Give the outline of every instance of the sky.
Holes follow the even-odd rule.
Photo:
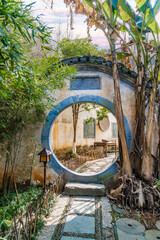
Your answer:
[[[64,4],[64,0],[53,0],[53,7],[51,10],[51,0],[35,0],[35,3],[33,9],[33,13],[36,17],[38,15],[43,22],[48,26],[53,28],[52,34],[53,38],[58,42],[61,38],[70,36],[72,39],[77,38],[86,38],[87,36],[87,25],[85,21],[86,18],[87,17],[79,14],[74,14],[74,21],[73,25],[74,29],[70,31],[70,27],[69,8]],[[95,32],[95,27],[93,26],[90,30],[92,41],[92,43],[96,44],[101,48],[108,48],[108,43],[102,31],[97,29]],[[130,5],[131,5],[134,9],[136,5],[134,0],[129,0]],[[26,4],[33,2],[33,0],[24,0]],[[160,23],[160,13],[157,17]],[[154,0],[150,1],[154,3],[156,1]]]

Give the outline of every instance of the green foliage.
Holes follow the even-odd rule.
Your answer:
[[[20,66],[18,62],[23,56],[23,43],[28,42],[35,41],[36,38],[40,38],[44,44],[44,45],[49,43],[50,36],[50,32],[48,28],[40,22],[38,18],[34,18],[31,14],[31,10],[32,4],[25,6],[22,1],[12,0],[2,0],[0,3],[0,10],[1,8],[0,15],[1,20],[0,23],[0,59],[1,57],[0,65],[0,69],[4,71],[8,69],[12,71],[19,68]]]
[[[33,240],[37,238],[37,234],[39,233],[45,222],[43,219],[39,218],[37,219],[36,230],[36,234],[32,234],[31,236],[31,240]]]
[[[76,153],[72,153],[71,156],[74,157],[76,156]]]
[[[157,183],[160,187],[160,180],[158,180]]]
[[[103,107],[101,107],[98,105],[96,104],[86,103],[82,105],[82,109],[83,109],[88,112],[92,112],[90,111],[95,110],[96,112],[96,120],[100,121],[105,118],[108,118],[108,113],[109,113],[111,112],[107,109]],[[87,118],[85,122],[87,124],[91,123],[91,122],[95,121],[95,118],[91,116],[92,117]]]
[[[24,192],[22,192],[18,194],[18,198],[19,202],[17,202],[16,194],[15,193],[11,193],[0,198],[0,219],[6,218],[7,220],[11,219],[14,215],[18,215],[21,211],[25,211],[26,208],[29,203],[33,201],[41,194],[42,190],[41,188],[31,188]]]
[[[107,118],[108,118],[108,116],[109,110],[103,107],[102,107],[96,110],[97,117],[97,120],[101,121],[102,119]]]
[[[64,80],[68,78],[75,72],[74,68],[66,66],[60,66],[58,56],[54,56],[43,59],[28,59],[26,55],[25,48],[26,43],[35,44],[38,37],[41,40],[43,49],[45,49],[50,40],[50,32],[48,28],[40,22],[38,18],[32,17],[31,12],[32,4],[25,6],[22,1],[12,0],[3,0],[0,4],[0,16],[1,20],[0,25],[0,68],[1,72],[0,79],[0,143],[8,142],[11,139],[29,123],[36,121],[41,121],[45,115],[45,108],[52,108],[55,100],[54,95],[54,90],[62,88],[65,84]],[[32,50],[28,49],[28,56],[30,51]],[[52,95],[48,92],[51,91]]]
[[[69,151],[68,149],[68,153],[72,154],[73,152],[71,148]]]
[[[71,75],[75,69],[67,66],[59,67],[59,64],[55,64],[50,70],[49,67],[55,62],[51,60],[54,58],[51,57],[44,60],[44,59],[35,60],[33,64],[28,64],[28,67],[25,67],[16,74],[9,72],[7,74],[3,75],[4,79],[0,83],[0,122],[0,142],[3,142],[9,139],[19,131],[27,124],[38,120],[42,120],[44,116],[45,109],[53,107],[55,99],[53,94],[55,89],[62,88],[65,84],[65,79],[70,77],[70,73]],[[52,95],[48,93],[51,91]],[[32,66],[32,69],[28,68]]]
[[[97,49],[97,45],[91,43],[87,38],[81,39],[77,39],[73,40],[73,41],[68,38],[64,38],[58,45],[57,50],[62,56],[64,58],[76,56],[81,56],[90,54],[93,55],[97,55],[97,56],[102,54],[105,53],[106,50],[99,50]]]
[[[24,192],[19,193],[18,195],[18,199],[19,201],[17,203],[17,198],[15,193],[14,192],[7,195],[1,196],[0,201],[0,228],[2,232],[4,232],[10,228],[12,222],[11,221],[14,216],[17,216],[22,212],[20,211],[24,212],[27,208],[28,205],[36,199],[41,194],[42,190],[41,188],[31,188]]]
[[[85,120],[85,124],[90,124],[90,123],[95,121],[95,118],[91,117],[90,117]]]

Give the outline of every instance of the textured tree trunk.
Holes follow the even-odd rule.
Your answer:
[[[122,148],[121,140],[119,136],[119,133],[118,136],[118,140],[119,154],[120,166],[122,170],[123,173],[124,171],[124,169],[122,169],[124,166],[123,161]]]
[[[6,152],[6,156],[5,167],[3,177],[2,188],[3,194],[6,194],[7,192],[8,176],[8,173],[10,165],[11,155],[11,144],[9,141],[7,144]]]
[[[151,156],[152,140],[154,124],[154,120],[155,104],[155,99],[156,95],[155,93],[159,86],[158,82],[159,64],[158,56],[160,55],[160,48],[158,48],[157,58],[155,62],[154,73],[154,78],[152,81],[152,87],[151,91],[150,96],[148,107],[148,114],[146,128],[146,132],[144,140],[144,148],[142,162],[142,167],[141,174],[143,177],[145,179],[149,181],[150,180],[152,176],[151,167]],[[159,96],[158,97],[159,99]],[[157,170],[158,172],[158,169]]]
[[[76,143],[77,129],[78,118],[80,105],[82,104],[79,103],[75,103],[77,104],[72,105],[72,109],[73,121],[73,143],[72,152],[75,153],[76,153]]]
[[[114,99],[115,113],[117,121],[118,127],[119,136],[121,141],[122,148],[123,164],[122,170],[122,174],[126,174],[128,177],[132,177],[132,171],[129,156],[126,139],[125,131],[125,127],[124,122],[122,105],[121,98],[120,89],[120,85],[118,75],[117,65],[116,61],[116,57],[115,44],[114,40],[112,40],[111,48],[113,65],[113,71],[114,89]]]
[[[151,170],[151,155],[152,139],[154,123],[154,94],[155,90],[153,85],[152,88],[149,102],[148,109],[148,115],[146,127],[146,133],[144,139],[144,148],[142,160],[142,167],[141,174],[145,180],[150,180],[152,175]]]
[[[136,93],[135,91],[136,97],[136,129],[134,143],[136,144],[134,145],[135,151],[135,159],[134,168],[136,175],[140,175],[141,174],[142,158],[141,158],[142,156],[144,140],[144,136],[145,118],[145,84],[143,84],[144,76],[144,70],[142,66],[141,51],[139,47],[138,50],[138,74],[136,88]]]

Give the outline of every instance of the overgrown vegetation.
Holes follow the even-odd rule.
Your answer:
[[[5,0],[0,3],[1,10],[0,15],[2,20],[0,24],[1,31],[0,44],[0,54],[1,58],[0,67],[1,72],[0,81],[0,142],[6,154],[5,170],[4,171],[2,188],[4,193],[8,190],[10,190],[11,182],[15,181],[14,171],[17,159],[18,152],[22,141],[22,131],[28,124],[39,121],[44,120],[45,114],[45,110],[53,107],[55,99],[54,94],[55,89],[61,89],[65,84],[64,80],[70,77],[75,71],[74,67],[63,66],[59,64],[60,57],[56,55],[42,59],[34,59],[31,53],[31,49],[27,48],[27,55],[26,52],[26,46],[30,45],[30,47],[36,44],[36,40],[38,39],[42,42],[41,46],[43,50],[47,49],[51,39],[50,30],[40,22],[38,18],[34,18],[31,14],[32,3],[26,6],[21,1],[11,0],[7,1]]]
[[[0,196],[0,228],[2,232],[9,230],[13,223],[13,217],[18,216],[20,216],[21,212],[24,213],[27,209],[28,206],[33,202],[40,196],[42,192],[42,188],[40,187],[34,187],[27,189],[24,191],[19,190],[18,198],[17,200],[17,196],[15,192],[10,192],[10,194],[6,195]]]
[[[50,213],[53,208],[55,202],[58,194],[62,193],[66,180],[64,174],[60,174],[54,183],[50,183],[45,192],[45,195],[41,186],[32,187],[27,184],[21,184],[21,188],[19,188],[19,193],[11,192],[2,196],[1,192],[0,205],[0,239],[36,239],[37,234],[41,229],[45,222],[45,217],[49,216]]]
[[[18,237],[18,239],[23,239],[27,237],[27,239],[36,239],[37,235],[43,226],[45,222],[44,217],[48,217],[56,199],[57,194],[50,190],[46,194],[45,196],[42,196],[42,187],[33,187],[19,192],[18,197],[14,192],[10,192],[10,194],[1,197],[0,206],[0,239],[12,239]],[[25,225],[25,230],[23,229]],[[18,231],[18,236],[17,234]]]

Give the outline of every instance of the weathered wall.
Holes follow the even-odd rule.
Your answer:
[[[36,123],[38,124],[30,125],[24,130],[22,138],[21,147],[16,159],[15,172],[15,180],[19,182],[24,181],[25,181],[30,178],[31,168],[32,166],[32,180],[36,183],[43,183],[43,177],[44,173],[43,168],[43,163],[39,163],[39,156],[36,155],[41,151],[41,140],[40,142],[41,136],[41,132],[43,124],[44,123]],[[5,164],[5,152],[1,151],[0,160],[0,186],[2,185],[2,181],[4,168]],[[57,175],[53,170],[48,163],[47,168],[47,181],[52,181]]]
[[[70,82],[68,80],[66,83],[66,88],[57,92],[57,103],[65,99],[70,96],[74,96],[82,94],[96,95],[101,96],[108,99],[113,102],[114,96],[114,88],[113,84],[112,71],[110,67],[104,66],[101,64],[96,65],[94,64],[83,63],[79,64],[78,62],[77,67],[78,71],[77,75],[88,75],[92,76],[97,75],[101,77],[102,85],[101,89],[93,90],[69,90],[70,86]],[[38,153],[41,149],[41,134],[43,123],[36,123],[38,124],[28,126],[23,133],[23,137],[22,146],[20,150],[19,155],[17,159],[15,177],[19,181],[26,180],[30,177],[31,164],[33,157],[34,152]],[[122,101],[123,108],[125,116],[126,116],[130,126],[132,135],[134,130],[135,124],[135,102],[134,89],[135,79],[131,78],[130,74],[125,74],[121,72],[120,75],[120,82]],[[33,175],[32,173],[33,180],[37,180],[43,183],[43,165],[39,163],[39,158],[36,154],[35,157],[33,167]],[[0,185],[2,181],[4,167],[5,163],[5,156],[0,157]],[[47,172],[47,176],[48,181],[54,179],[56,175],[54,171],[48,166]],[[53,137],[53,148],[54,146],[54,141],[56,143],[55,139],[59,138],[58,134]],[[154,137],[155,147],[157,142]],[[50,110],[46,110],[46,114],[48,114]],[[63,128],[65,129],[65,124],[63,124]],[[60,143],[61,139],[60,137],[59,141]],[[68,128],[72,131],[70,127]],[[55,127],[56,129],[56,122]]]
[[[98,75],[101,77],[102,83],[102,87],[100,90],[61,90],[58,92],[57,99],[58,99],[57,103],[70,96],[74,96],[82,94],[92,94],[96,95],[101,96],[108,99],[113,102],[114,96],[114,92],[113,77],[108,74],[101,72],[96,71],[91,69],[92,70],[82,71],[80,68],[80,72],[76,75],[87,76],[91,76]],[[130,126],[132,134],[135,124],[135,100],[134,87],[129,85],[121,80],[120,85],[121,89],[121,93],[123,109],[125,116],[126,116]],[[67,85],[68,89],[70,88],[70,83],[68,80]],[[126,79],[125,78],[125,74],[123,78],[121,75],[121,79],[128,80]],[[82,68],[82,64],[80,67]]]
[[[59,149],[68,148],[72,149],[73,141],[73,125],[72,112],[72,108],[70,107],[66,109],[57,117],[57,118],[53,125],[52,131],[53,137],[52,134],[53,140],[52,145],[52,149]],[[113,114],[109,113],[108,115],[110,124],[108,129],[106,131],[102,131],[99,126],[98,121],[96,121],[95,132],[95,138],[84,138],[84,120],[92,116],[92,117],[96,118],[96,114],[94,110],[90,112],[85,112],[81,109],[80,109],[77,127],[77,146],[92,145],[96,141],[102,141],[102,139],[111,140],[117,140],[117,138],[113,138],[112,135],[112,123],[116,123],[116,120]]]
[[[25,130],[23,134],[23,139],[21,148],[18,156],[16,165],[15,170],[15,176],[16,180],[20,181],[24,181],[30,177],[31,165],[33,166],[33,171],[32,176],[33,180],[43,182],[43,164],[39,163],[39,158],[36,154],[41,150],[41,134],[43,123],[36,123],[38,124],[28,126]],[[101,89],[97,90],[69,90],[70,86],[70,82],[68,81],[66,82],[66,86],[64,90],[57,91],[57,103],[66,98],[70,96],[74,96],[82,94],[92,94],[96,95],[101,96],[110,100],[113,101],[114,97],[113,80],[111,70],[106,70],[106,66],[99,65],[95,66],[94,64],[86,65],[88,64],[81,64],[77,66],[78,71],[77,75],[88,75],[93,76],[97,75],[101,77]],[[135,109],[134,88],[123,81],[121,81],[121,88],[122,102],[124,110],[124,113],[128,119],[132,134],[134,127]],[[5,153],[0,161],[0,186],[2,182],[3,172],[5,164]],[[51,181],[55,178],[56,174],[48,165],[47,174],[47,180]],[[127,80],[128,76],[124,74],[121,75],[121,80]],[[57,139],[59,138],[59,142],[61,141],[61,137],[58,134],[53,137]],[[85,139],[85,144],[90,144],[90,140]],[[33,155],[36,151],[34,163],[32,164]],[[65,123],[62,128],[65,130]],[[46,114],[50,113],[47,109]],[[71,126],[70,127],[70,131],[72,131]],[[54,140],[53,145],[54,147]]]

